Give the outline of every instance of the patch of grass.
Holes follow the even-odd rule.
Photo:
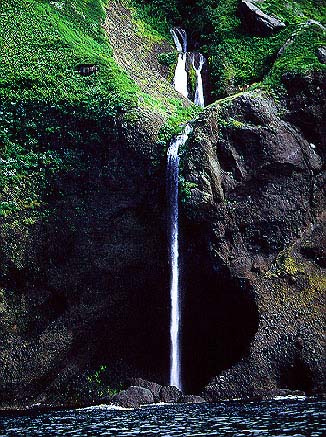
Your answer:
[[[297,31],[291,42],[287,46],[281,56],[277,58],[270,72],[265,79],[265,83],[270,85],[275,88],[280,85],[281,76],[285,73],[290,72],[303,74],[311,71],[326,70],[326,66],[320,63],[316,54],[318,47],[326,44],[326,32],[321,29],[318,25],[313,24],[309,26],[302,26]]]
[[[171,38],[170,31],[171,26],[177,21],[181,20],[181,14],[180,14],[176,0],[156,0],[152,1],[148,0],[128,0],[129,4],[133,5],[135,9],[137,17],[143,22],[147,23],[151,28],[156,30],[158,34],[166,38]]]
[[[0,65],[0,97],[9,100],[45,100],[52,103],[67,102],[74,104],[84,104],[84,109],[90,112],[99,107],[105,108],[114,115],[116,108],[135,106],[137,87],[124,72],[119,69],[114,61],[113,57],[100,23],[104,18],[104,10],[99,0],[91,0],[55,1],[51,2],[34,0],[4,0],[1,4],[0,48],[2,55],[2,61]],[[81,76],[76,70],[76,65],[84,63],[96,64],[99,70],[97,74],[87,77]]]

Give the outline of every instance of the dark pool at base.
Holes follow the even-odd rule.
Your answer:
[[[245,402],[236,401],[213,404],[184,405],[180,404],[147,406],[137,410],[119,410],[104,406],[94,407],[86,409],[27,414],[21,415],[0,414],[0,436],[112,436],[116,437],[149,436],[166,436],[170,437],[179,436],[232,436],[236,437],[251,436],[305,436],[314,437],[326,435],[325,401],[313,399],[284,399],[278,400],[255,402]]]

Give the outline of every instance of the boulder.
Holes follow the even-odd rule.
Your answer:
[[[136,386],[132,386],[127,389],[120,392],[112,398],[112,403],[120,406],[126,408],[137,408],[142,405],[154,403],[154,399],[153,395],[151,391],[145,388]]]
[[[182,396],[182,393],[177,387],[173,386],[163,386],[161,390],[160,398],[162,402],[167,403],[175,403],[179,402]]]
[[[160,400],[160,394],[162,386],[154,382],[148,381],[141,378],[132,378],[131,380],[132,384],[130,385],[142,387],[151,391],[152,395],[153,393],[154,402],[159,402]]]
[[[179,401],[181,403],[188,403],[195,404],[202,403],[206,402],[204,398],[200,396],[192,395],[185,395],[184,397],[183,395]]]
[[[317,56],[319,60],[322,64],[326,64],[326,46],[324,46],[317,49]]]
[[[260,9],[256,6],[256,2],[248,0],[243,0],[239,3],[238,10],[238,14],[241,20],[243,28],[248,32],[255,35],[264,36],[268,36],[274,34],[274,33],[283,29],[286,27],[285,23],[274,17],[270,16],[266,14]]]

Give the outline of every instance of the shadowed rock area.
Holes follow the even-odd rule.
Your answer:
[[[33,227],[17,228],[14,223],[1,227],[0,239],[1,279],[1,322],[0,327],[2,346],[0,351],[1,405],[22,405],[45,400],[54,405],[58,403],[79,404],[92,397],[86,375],[90,375],[103,364],[109,364],[106,381],[110,388],[122,380],[139,374],[163,383],[168,375],[168,282],[166,260],[164,190],[164,168],[153,173],[151,161],[156,155],[152,150],[151,137],[139,127],[138,132],[116,125],[116,138],[103,135],[103,149],[85,150],[79,157],[82,170],[72,170],[60,178],[53,180],[53,193],[49,203],[51,214],[49,219]]]

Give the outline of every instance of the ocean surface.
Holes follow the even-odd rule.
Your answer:
[[[284,399],[280,398],[271,401],[249,402],[233,401],[216,404],[204,404],[190,405],[180,404],[166,405],[162,404],[127,410],[109,406],[102,406],[86,408],[77,410],[66,410],[43,413],[14,414],[0,413],[0,436],[112,436],[116,437],[149,436],[165,436],[169,437],[180,436],[232,436],[236,437],[253,436],[277,436],[314,437],[326,435],[325,401],[308,398]]]

